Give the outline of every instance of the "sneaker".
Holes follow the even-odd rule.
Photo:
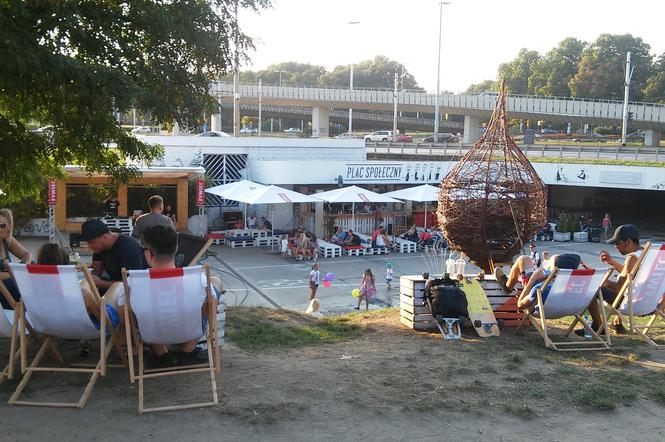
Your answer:
[[[78,355],[83,358],[83,357],[87,357],[92,351],[93,349],[91,344],[87,341],[82,341],[79,346],[78,349]]]
[[[618,323],[620,324],[613,324],[610,326],[610,330],[614,331],[617,334],[627,334],[628,332],[626,328],[624,327],[622,323]]]
[[[177,352],[177,357],[178,365],[181,366],[203,364],[208,363],[208,351],[197,346],[190,352]]]
[[[146,359],[146,365],[148,369],[159,369],[171,367],[175,366],[177,362],[174,356],[169,352],[159,355],[155,354],[154,352],[150,352]]]
[[[511,294],[512,290],[508,288],[507,284],[508,280],[508,279],[503,270],[501,267],[495,267],[494,272],[493,272],[496,280],[499,284],[499,285],[503,292],[507,294]]]

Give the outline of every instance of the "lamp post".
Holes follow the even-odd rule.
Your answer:
[[[348,125],[348,132],[351,133],[353,129],[352,128],[353,120],[352,122],[353,117],[353,113],[352,108],[349,108]],[[353,89],[354,65],[353,62],[352,64],[351,62],[350,69],[350,77],[349,90],[352,91]],[[347,24],[350,25],[355,25],[360,24],[360,21],[348,21]]]
[[[282,86],[282,73],[287,71],[281,70],[274,70],[272,71],[279,74],[279,83],[280,89]],[[280,117],[278,121],[279,131],[283,130],[282,129],[282,120]],[[271,132],[273,132],[273,120],[271,116]]]
[[[440,1],[439,4],[440,9],[439,14],[439,30],[438,49],[437,72],[437,79],[435,95],[435,112],[434,135],[434,142],[438,143],[439,138],[440,100],[440,78],[441,56],[442,23],[442,13],[444,5],[450,5],[452,2]]]

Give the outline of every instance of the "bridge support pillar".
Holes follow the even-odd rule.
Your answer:
[[[221,131],[222,129],[221,118],[221,114],[212,114],[211,117],[211,130],[214,131]]]
[[[471,144],[476,142],[480,138],[481,134],[480,129],[480,118],[471,116],[464,116],[464,127],[463,142],[467,144]]]
[[[312,110],[312,137],[314,138],[329,137],[330,108],[313,107]]]
[[[174,121],[172,129],[172,136],[177,136],[181,135],[181,132],[180,127],[178,123]]]
[[[646,146],[655,147],[659,146],[660,142],[662,138],[662,132],[655,130],[645,130],[645,136],[644,145]]]
[[[314,232],[317,238],[324,238],[327,233],[325,230],[326,226],[324,224],[324,205],[323,201],[318,203],[314,203],[315,211],[314,228]]]

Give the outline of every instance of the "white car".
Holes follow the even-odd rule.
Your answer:
[[[239,132],[243,134],[253,134],[258,133],[258,129],[253,127],[242,127]]]
[[[300,128],[294,127],[292,127],[285,130],[283,131],[286,133],[299,133],[301,132]]]
[[[376,131],[368,135],[363,136],[366,142],[373,142],[380,141],[385,142],[394,140],[394,135],[393,131],[387,130],[380,131]]]
[[[230,135],[224,132],[220,131],[206,131],[199,134],[197,135],[200,137],[230,137]]]
[[[132,134],[148,134],[152,132],[150,127],[141,126],[133,129],[131,131]]]

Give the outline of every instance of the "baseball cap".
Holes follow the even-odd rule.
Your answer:
[[[606,241],[609,244],[614,244],[620,240],[626,240],[632,238],[639,238],[639,232],[636,226],[632,224],[625,224],[617,227],[614,233],[613,237]]]
[[[581,261],[580,255],[568,253],[566,254],[561,254],[556,256],[555,261],[555,267],[562,269],[569,269],[573,270],[577,269]]]
[[[81,229],[80,241],[88,241],[93,240],[106,233],[109,233],[110,231],[107,225],[98,219],[91,219],[84,222]]]

